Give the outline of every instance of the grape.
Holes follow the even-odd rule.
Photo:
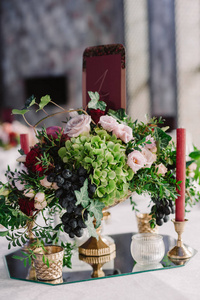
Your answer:
[[[73,173],[71,178],[71,182],[74,183],[78,181],[78,175],[74,173]]]
[[[78,219],[78,226],[82,228],[86,228],[87,227],[82,218],[80,219]]]
[[[84,183],[86,178],[82,176],[79,177],[79,181],[81,185],[82,187]]]
[[[77,237],[81,237],[83,234],[83,229],[79,227],[77,227],[74,231],[74,232]]]
[[[47,181],[52,182],[56,181],[55,180],[55,178],[56,174],[54,173],[50,173],[47,177]]]
[[[70,232],[69,235],[70,238],[74,238],[75,234],[72,232]]]
[[[63,189],[60,188],[55,191],[55,195],[57,198],[61,198],[60,197],[63,193]]]
[[[165,206],[163,210],[165,215],[169,215],[170,214],[170,210],[168,206]]]
[[[163,220],[165,223],[169,221],[169,215],[165,215],[167,216],[164,216]]]
[[[156,223],[158,226],[162,226],[163,224],[163,220],[161,219],[156,218]]]
[[[76,219],[72,219],[69,221],[69,225],[74,229],[76,228],[78,224],[77,223]]]
[[[61,175],[57,175],[55,178],[55,181],[60,188],[63,184],[64,184],[65,180]]]
[[[66,179],[70,179],[72,176],[72,172],[68,169],[66,169],[62,171],[62,176]]]
[[[60,172],[62,168],[61,165],[57,164],[55,166],[55,171],[56,173]]]
[[[85,177],[87,174],[87,170],[82,167],[81,166],[78,170],[78,174],[81,178],[81,176]]]
[[[61,218],[61,219],[64,224],[68,222],[69,218],[70,218],[68,213],[67,212],[65,213],[64,214]]]
[[[64,231],[69,234],[71,232],[71,228],[67,223],[64,227]]]
[[[65,190],[69,190],[72,186],[71,182],[69,181],[65,181],[63,185],[63,187]]]
[[[94,184],[90,184],[89,183],[88,188],[89,193],[92,193],[90,194],[95,193],[96,189],[96,185]]]
[[[175,207],[173,205],[171,208],[170,206],[171,212],[173,215],[175,212]]]

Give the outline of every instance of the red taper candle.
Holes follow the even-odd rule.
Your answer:
[[[175,216],[175,220],[180,222],[185,220],[185,187],[186,167],[186,132],[184,128],[178,128],[176,131],[177,150],[176,157],[176,182],[182,181],[179,185],[180,189],[181,190],[177,189],[177,191],[179,195],[176,201]]]
[[[29,146],[29,139],[28,134],[20,134],[20,140],[21,148],[24,152],[26,154],[30,151]]]

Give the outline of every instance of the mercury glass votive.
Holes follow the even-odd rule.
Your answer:
[[[132,240],[130,248],[131,248],[131,253],[133,258],[138,264],[143,265],[148,265],[158,263],[161,261],[164,256],[165,252],[165,248],[162,236],[154,233],[139,233],[132,236]]]

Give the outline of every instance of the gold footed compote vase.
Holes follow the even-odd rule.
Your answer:
[[[105,276],[105,275],[102,269],[102,266],[106,263],[112,260],[116,257],[116,246],[114,240],[108,236],[104,237],[105,236],[101,236],[101,232],[102,226],[100,225],[96,230],[98,236],[98,240],[94,237],[90,237],[86,242],[79,247],[79,259],[89,264],[93,267],[93,272],[91,276],[94,278],[95,277],[101,277]],[[106,210],[117,205],[120,203],[124,202],[128,197],[125,198],[120,200],[116,200],[113,205],[105,207],[102,212],[103,216],[102,220],[104,220],[108,218],[109,214]],[[94,221],[94,226],[96,225],[95,219]]]

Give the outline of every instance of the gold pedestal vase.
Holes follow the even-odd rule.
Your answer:
[[[86,256],[97,256],[108,255],[115,251],[116,249],[115,243],[114,242],[111,238],[107,237],[103,237],[101,236],[101,232],[102,226],[100,225],[96,230],[98,237],[98,239],[94,238],[96,237],[91,237],[84,243],[79,247],[79,253]],[[107,217],[107,212],[105,211],[103,211],[103,216],[102,220],[105,220]],[[95,225],[95,220],[94,222],[94,227]]]

